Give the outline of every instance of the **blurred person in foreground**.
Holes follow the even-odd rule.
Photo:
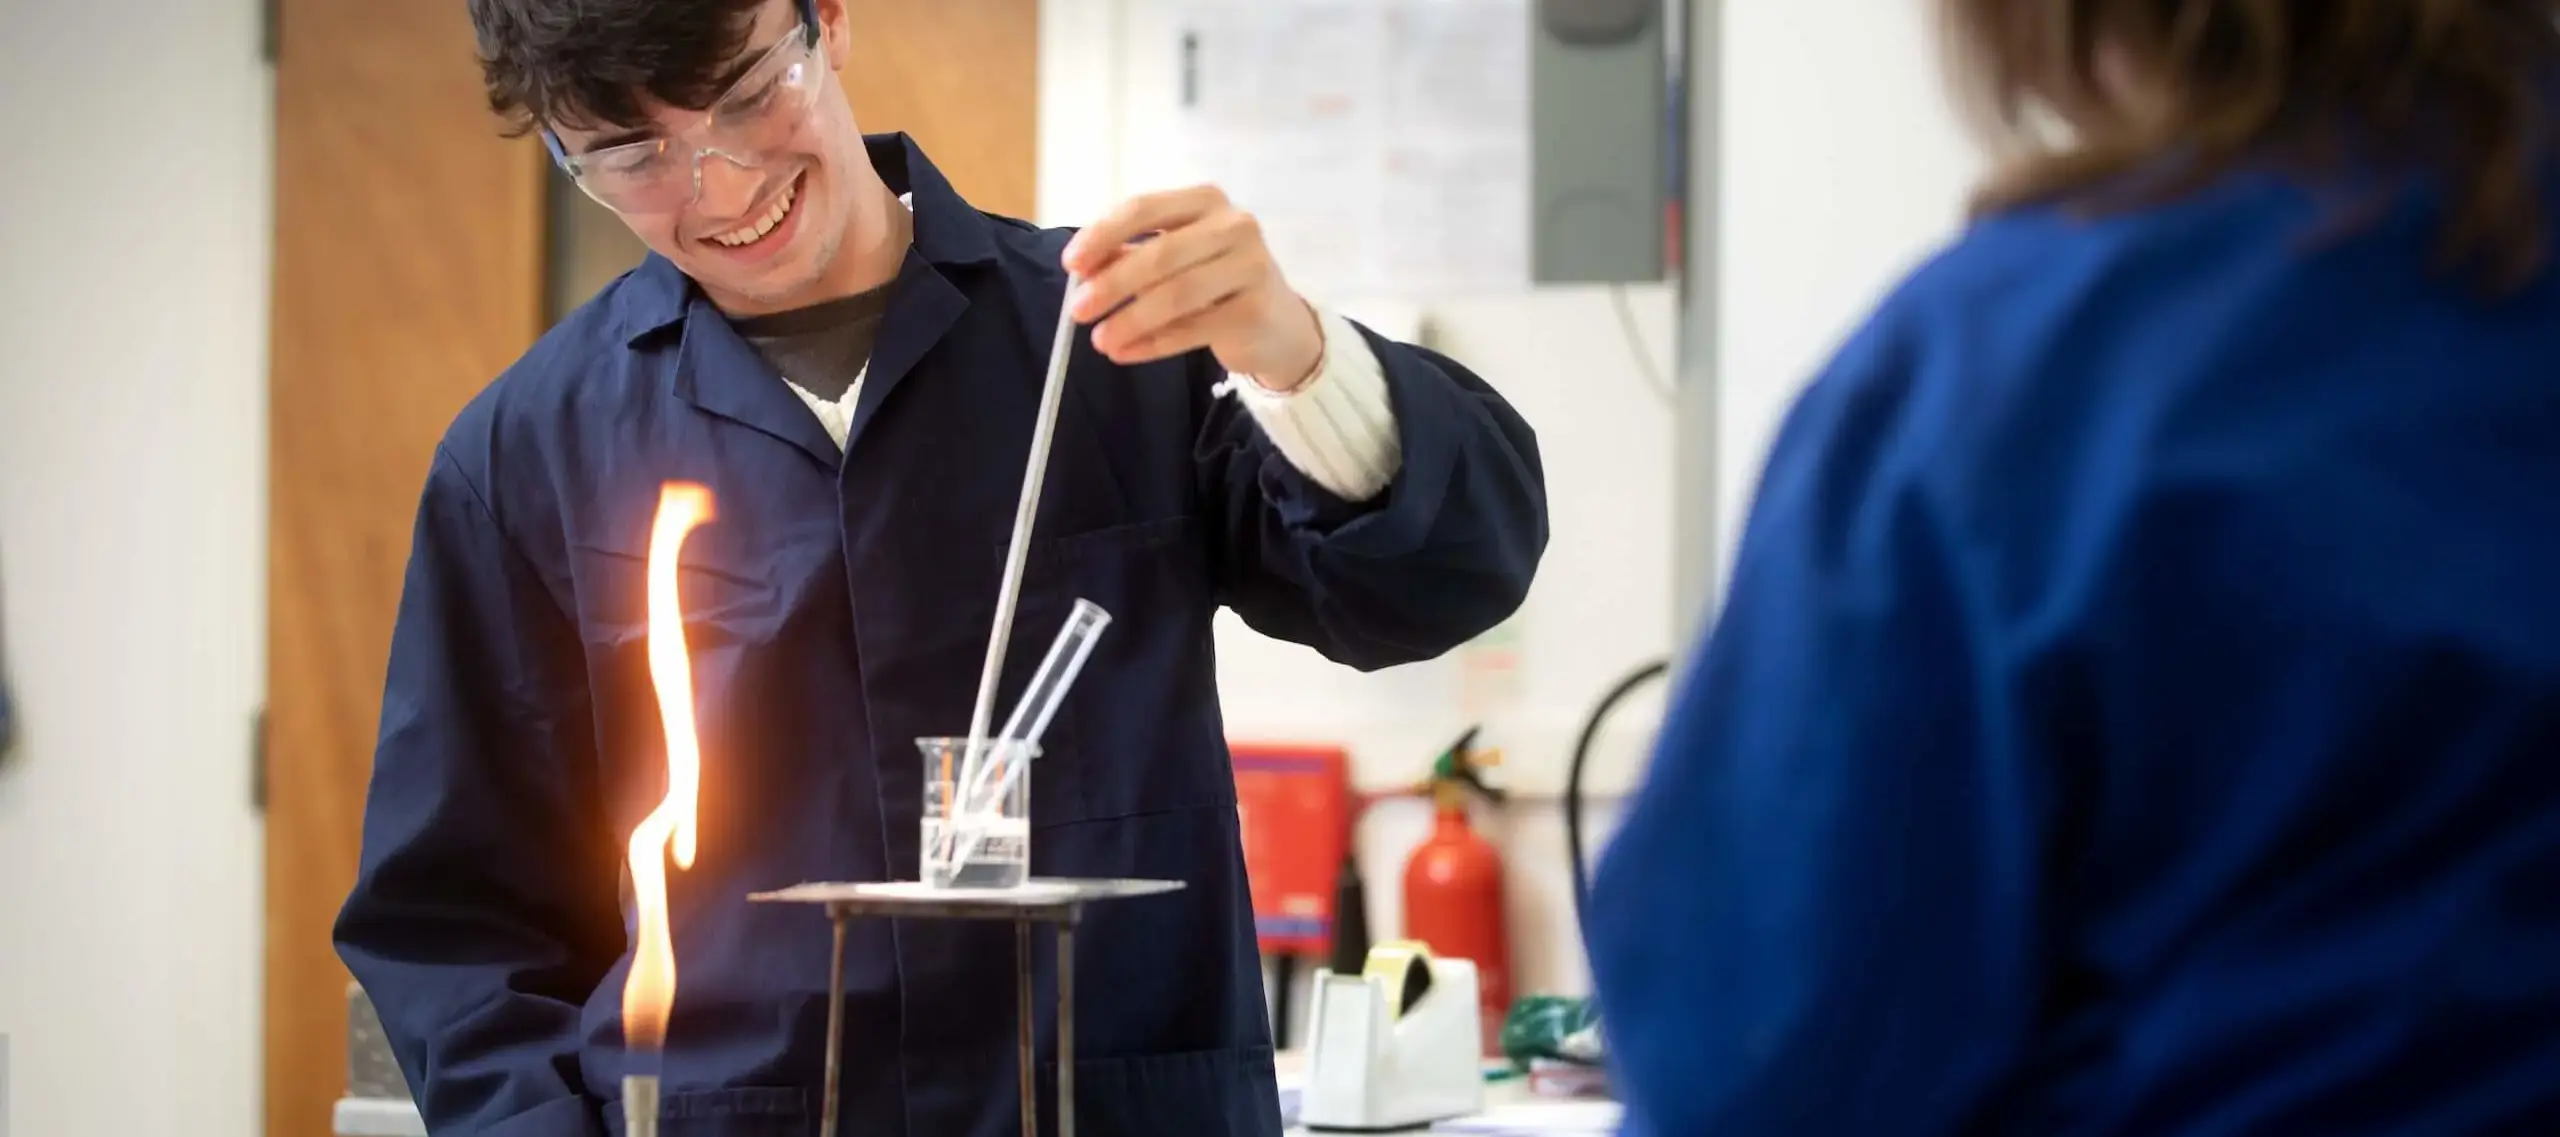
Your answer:
[[[1592,966],[1631,1133],[1657,1136],[2560,1134],[2560,274],[2552,256],[2560,209],[2560,13],[2549,0],[1948,0],[1942,14],[1961,82],[1983,94],[2004,158],[1965,234],[1893,292],[1795,406],[1770,456],[1719,621],[1683,679],[1647,783],[1605,856],[1592,896]]]
[[[1054,721],[1029,784],[1033,874],[1179,879],[1185,890],[1090,912],[1077,939],[1076,1083],[1083,1134],[1278,1137],[1273,1055],[1211,653],[1215,610],[1359,668],[1438,655],[1500,621],[1523,597],[1547,538],[1542,476],[1531,430],[1481,379],[1451,359],[1365,331],[1291,288],[1250,217],[1209,187],[1141,196],[1077,232],[980,213],[956,192],[909,137],[860,134],[838,80],[858,38],[843,0],[470,0],[490,100],[652,248],[645,262],[566,317],[458,415],[432,458],[398,617],[356,882],[335,930],[341,954],[374,1000],[431,1133],[485,1137],[590,1137],[620,1123],[620,1076],[662,1070],[667,1137],[801,1137],[819,1123],[831,938],[815,910],[746,899],[799,881],[917,880],[925,768],[915,738],[967,734],[1053,332],[1072,284],[1078,328],[997,712],[1011,706],[1079,597],[1114,617]],[[1014,933],[1000,924],[858,921],[847,945],[843,1132],[871,1137],[993,1137],[1016,1126]],[[662,1058],[628,1054],[618,1015],[632,939],[623,840],[665,792],[665,747],[648,670],[644,564],[662,481],[707,485],[716,515],[683,545],[681,576],[703,751],[697,860],[668,879],[678,980]],[[1041,950],[1038,1004],[1051,1006],[1057,959]],[[1054,1079],[1053,1033],[1043,1014],[1039,1083]]]

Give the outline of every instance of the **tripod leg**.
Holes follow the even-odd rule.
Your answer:
[[[839,912],[833,919],[833,950],[831,955],[827,1031],[824,1062],[824,1079],[821,1130],[822,1137],[838,1137],[838,1126],[842,1052],[842,1040],[845,994],[843,987],[843,962],[847,929],[845,916]]]
[[[1058,1137],[1074,1137],[1074,1036],[1075,1030],[1073,964],[1073,945],[1074,925],[1072,918],[1060,924],[1057,936],[1058,1040]]]
[[[1036,1060],[1034,1037],[1033,965],[1031,947],[1031,924],[1027,921],[1016,921],[1017,1053],[1022,1137],[1037,1137],[1035,1076]]]

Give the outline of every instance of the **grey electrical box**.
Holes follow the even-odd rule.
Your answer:
[[[1532,167],[1531,186],[1532,274],[1536,283],[1620,283],[1661,281],[1665,274],[1666,208],[1670,191],[1666,153],[1671,145],[1664,0],[1535,0],[1531,39]]]

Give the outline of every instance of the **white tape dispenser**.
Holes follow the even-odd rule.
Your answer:
[[[1370,951],[1360,975],[1338,975],[1324,968],[1314,976],[1309,1027],[1310,1055],[1298,1122],[1310,1131],[1375,1132],[1416,1128],[1482,1111],[1484,1103],[1477,972],[1470,960],[1434,958],[1423,944],[1409,941],[1379,944]]]

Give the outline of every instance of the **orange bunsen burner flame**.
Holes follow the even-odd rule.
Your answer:
[[[626,1048],[653,1051],[663,1048],[676,985],[676,968],[669,927],[666,862],[671,858],[678,868],[690,868],[694,860],[700,763],[691,667],[678,588],[679,551],[691,530],[714,517],[713,497],[707,488],[685,482],[663,485],[649,545],[646,570],[647,656],[665,738],[667,785],[664,799],[635,828],[629,842],[629,864],[637,910],[637,944],[623,995],[622,1020]]]

